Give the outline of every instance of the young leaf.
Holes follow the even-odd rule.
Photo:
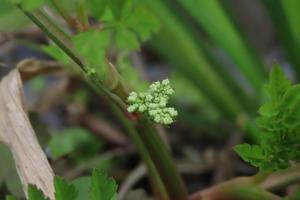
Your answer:
[[[139,48],[139,43],[136,36],[132,31],[125,29],[120,29],[116,34],[116,44],[119,49],[122,49],[135,50]]]
[[[139,5],[135,7],[133,12],[132,13],[125,21],[126,26],[130,27],[130,29],[134,31],[142,41],[146,41],[146,40],[150,39],[151,35],[159,30],[160,26],[160,24],[156,16],[154,15],[150,12],[144,7],[140,5]]]
[[[252,146],[248,144],[241,144],[236,146],[235,145],[234,149],[238,154],[240,156],[246,161],[257,167],[259,167],[260,162],[265,159],[265,156],[263,155],[263,151],[261,147],[254,145]]]
[[[280,99],[286,91],[290,86],[291,84],[289,80],[288,80],[283,71],[280,67],[279,65],[274,65],[270,75],[270,80],[268,86],[269,93],[273,101],[279,101]]]
[[[102,31],[92,30],[86,32],[80,33],[72,38],[72,41],[74,45],[76,52],[83,56],[87,61],[89,65],[94,66],[98,66],[103,64],[106,48],[109,43],[109,35],[108,31]]]
[[[55,191],[55,199],[58,200],[75,200],[78,195],[78,192],[74,185],[71,184],[59,177],[55,177],[54,183]]]
[[[29,185],[28,188],[28,200],[49,200],[49,198],[46,198],[41,190],[39,189],[34,185]]]
[[[64,131],[54,134],[49,143],[49,147],[53,158],[56,159],[60,157],[68,154],[75,150],[77,148],[89,142],[94,140],[94,139],[85,129],[77,128],[68,128],[70,129],[65,129]]]
[[[109,0],[89,0],[88,3],[88,5],[92,15],[93,16],[98,20],[102,17],[105,11]]]
[[[76,200],[86,200],[89,195],[89,190],[91,182],[91,178],[89,177],[80,177],[78,178],[73,181],[72,182],[73,185],[77,188],[78,192],[78,196]]]
[[[109,3],[110,8],[114,17],[116,20],[120,20],[127,17],[130,13],[132,9],[133,5],[133,1],[131,0],[110,0]]]
[[[270,81],[267,88],[270,98],[259,110],[260,117],[255,121],[260,131],[260,144],[252,146],[247,144],[235,146],[236,152],[246,161],[257,167],[261,170],[272,171],[286,168],[290,166],[290,163],[300,161],[299,145],[300,141],[300,137],[299,133],[300,129],[300,85],[291,85],[290,81],[287,79],[284,73],[279,66],[275,66],[272,71],[270,77]]]
[[[90,194],[90,199],[93,200],[97,200],[101,199],[102,200],[111,200],[115,197],[117,189],[117,185],[116,183],[112,178],[108,178],[106,174],[102,171],[98,169],[95,169],[93,172],[91,181]]]

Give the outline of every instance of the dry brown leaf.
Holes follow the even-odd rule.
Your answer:
[[[19,71],[21,75],[22,80],[25,81],[29,80],[39,75],[53,73],[53,72],[62,71],[63,69],[64,68],[57,63],[58,62],[48,61],[40,61],[35,59],[29,58],[30,59],[25,59],[18,63],[17,68]]]
[[[42,149],[38,141],[25,111],[23,103],[23,86],[20,74],[18,70],[13,70],[1,80],[0,85],[0,142],[2,142],[8,146],[12,153],[15,161],[17,170],[26,194],[28,184],[30,183],[38,186],[46,195],[52,199],[54,199],[53,177],[53,172]]]

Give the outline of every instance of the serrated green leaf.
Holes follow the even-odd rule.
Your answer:
[[[259,111],[258,111],[260,115],[267,117],[270,117],[275,115],[279,113],[278,112],[275,108],[275,105],[272,103],[267,103],[265,104],[259,108]]]
[[[56,132],[49,142],[49,148],[51,152],[53,159],[56,159],[60,157],[68,154],[72,152],[77,148],[89,142],[94,140],[94,139],[90,133],[86,130],[81,128],[70,128],[64,130],[60,132]]]
[[[251,146],[247,144],[243,145],[238,145],[235,149],[238,154],[246,161],[251,163],[254,166],[258,167],[262,170],[272,171],[282,169],[289,167],[291,162],[300,162],[299,151],[299,146],[300,138],[299,134],[300,128],[300,85],[291,86],[290,82],[286,77],[284,73],[279,66],[275,66],[272,70],[270,77],[270,81],[268,85],[269,99],[259,110],[260,115],[256,120],[260,133],[260,144],[257,146]]]
[[[139,5],[134,8],[134,9],[133,13],[126,19],[125,23],[127,27],[131,27],[129,28],[134,31],[142,41],[146,41],[146,40],[150,39],[151,35],[159,30],[160,26],[160,24],[156,16],[154,15],[148,10],[144,7],[140,5]]]
[[[260,163],[265,159],[262,148],[256,145],[252,145],[254,146],[247,144],[242,144],[235,146],[234,149],[242,158],[244,160],[251,163],[253,165],[257,167],[259,167]]]
[[[111,178],[108,178],[106,174],[102,171],[98,169],[95,169],[93,172],[91,181],[90,194],[90,199],[93,200],[111,200],[115,197],[117,189],[117,185],[115,181]]]
[[[284,122],[284,125],[288,127],[289,128],[295,128],[295,127],[300,125],[300,101],[298,101],[296,105],[295,105],[287,116]]]
[[[295,85],[287,89],[286,90],[282,98],[282,102],[281,103],[280,108],[284,113],[284,111],[287,112],[293,110],[295,105],[299,102],[300,98],[300,85]]]
[[[104,60],[105,52],[110,40],[109,33],[108,31],[102,31],[92,30],[86,32],[80,33],[73,37],[72,41],[74,45],[75,51],[81,55],[86,59],[90,66],[96,67],[102,65]]]
[[[103,16],[108,5],[109,0],[89,0],[88,3],[89,9],[91,12],[92,16],[96,18],[98,20]]]
[[[115,37],[116,39],[116,45],[119,49],[123,49],[134,50],[139,49],[139,43],[137,38],[135,34],[131,31],[127,29],[122,29],[118,30]]]
[[[75,200],[78,195],[78,191],[73,184],[71,184],[59,177],[55,177],[54,181],[55,193],[55,200]]]
[[[110,8],[114,17],[116,20],[120,20],[127,17],[131,12],[133,8],[133,1],[131,0],[110,0],[109,3]]]
[[[271,97],[274,101],[279,102],[282,97],[285,93],[288,88],[290,87],[291,83],[287,78],[283,71],[279,65],[274,65],[270,75],[270,81],[268,85],[268,89]]]
[[[34,185],[29,185],[28,188],[28,200],[49,200],[49,198],[46,198],[42,191],[39,189]]]
[[[78,178],[73,181],[72,182],[77,189],[78,191],[78,196],[76,200],[86,200],[89,195],[89,190],[91,182],[91,178],[89,177],[80,177]]]

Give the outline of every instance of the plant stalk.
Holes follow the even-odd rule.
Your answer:
[[[51,2],[54,7],[58,12],[71,28],[76,28],[76,21],[72,18],[74,17],[70,16],[68,12],[62,4],[61,2],[63,1],[60,0],[51,0]]]
[[[83,0],[77,0],[76,3],[76,5],[77,19],[79,23],[78,24],[78,28],[83,31],[86,30],[88,30],[89,26],[88,17],[86,10],[86,6],[85,8],[86,2]]]
[[[137,122],[137,126],[140,134],[143,133],[140,137],[143,141],[146,147],[149,152],[152,159],[167,190],[170,196],[170,199],[179,200],[184,200],[188,199],[188,195],[186,187],[175,166],[173,162],[169,152],[160,137],[155,130],[151,122],[145,117],[141,116]]]
[[[273,191],[284,188],[285,187],[298,182],[300,181],[300,165],[293,167],[286,170],[279,171],[272,174],[262,183],[260,185],[263,189]]]

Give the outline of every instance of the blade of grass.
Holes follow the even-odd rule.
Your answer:
[[[263,2],[272,20],[273,24],[277,31],[279,37],[284,47],[285,51],[286,54],[291,64],[297,75],[298,81],[300,78],[300,49],[299,42],[297,41],[293,32],[297,29],[296,28],[291,28],[291,26],[298,26],[297,24],[294,24],[294,19],[291,19],[295,13],[292,13],[288,14],[288,13],[290,9],[293,11],[290,12],[297,12],[294,8],[287,8],[291,6],[290,2],[280,1],[266,0],[261,1]],[[285,2],[285,9],[283,6],[282,2]],[[289,15],[291,16],[286,16]],[[290,18],[289,20],[287,19]],[[290,23],[289,22],[290,19]]]
[[[241,72],[247,79],[251,84],[256,91],[259,92],[265,80],[266,72],[262,60],[254,57],[241,36],[230,19],[217,0],[204,0],[200,1],[196,0],[179,0],[182,4],[196,20],[202,26],[212,39],[214,39],[217,43],[227,54],[232,60]]]
[[[174,67],[191,81],[199,88],[202,90],[205,95],[212,103],[216,107],[223,113],[230,118],[233,119],[241,112],[241,104],[234,96],[231,91],[218,76],[213,70],[194,40],[190,38],[190,36],[179,21],[178,22],[174,16],[161,1],[155,0],[144,0],[144,2],[160,19],[162,23],[162,27],[160,33],[153,38],[150,45],[159,53],[170,61]]]
[[[190,17],[185,14],[184,11],[180,5],[171,0],[166,0],[166,5],[170,8],[169,10],[173,13],[176,20],[180,21],[184,29],[189,32],[189,36],[196,41],[204,56],[209,64],[217,74],[219,79],[221,79],[224,83],[231,90],[233,94],[242,105],[248,112],[252,112],[257,109],[258,101],[256,96],[252,93],[246,90],[246,86],[242,84],[240,80],[237,79],[237,76],[232,75],[228,70],[229,69],[225,64],[221,62],[219,57],[217,56],[214,48],[209,42],[204,35],[200,33],[195,26],[194,22],[190,20]]]
[[[50,2],[51,2],[53,6],[62,17],[67,23],[71,28],[76,28],[76,22],[68,12],[62,4],[60,0],[50,0]]]

